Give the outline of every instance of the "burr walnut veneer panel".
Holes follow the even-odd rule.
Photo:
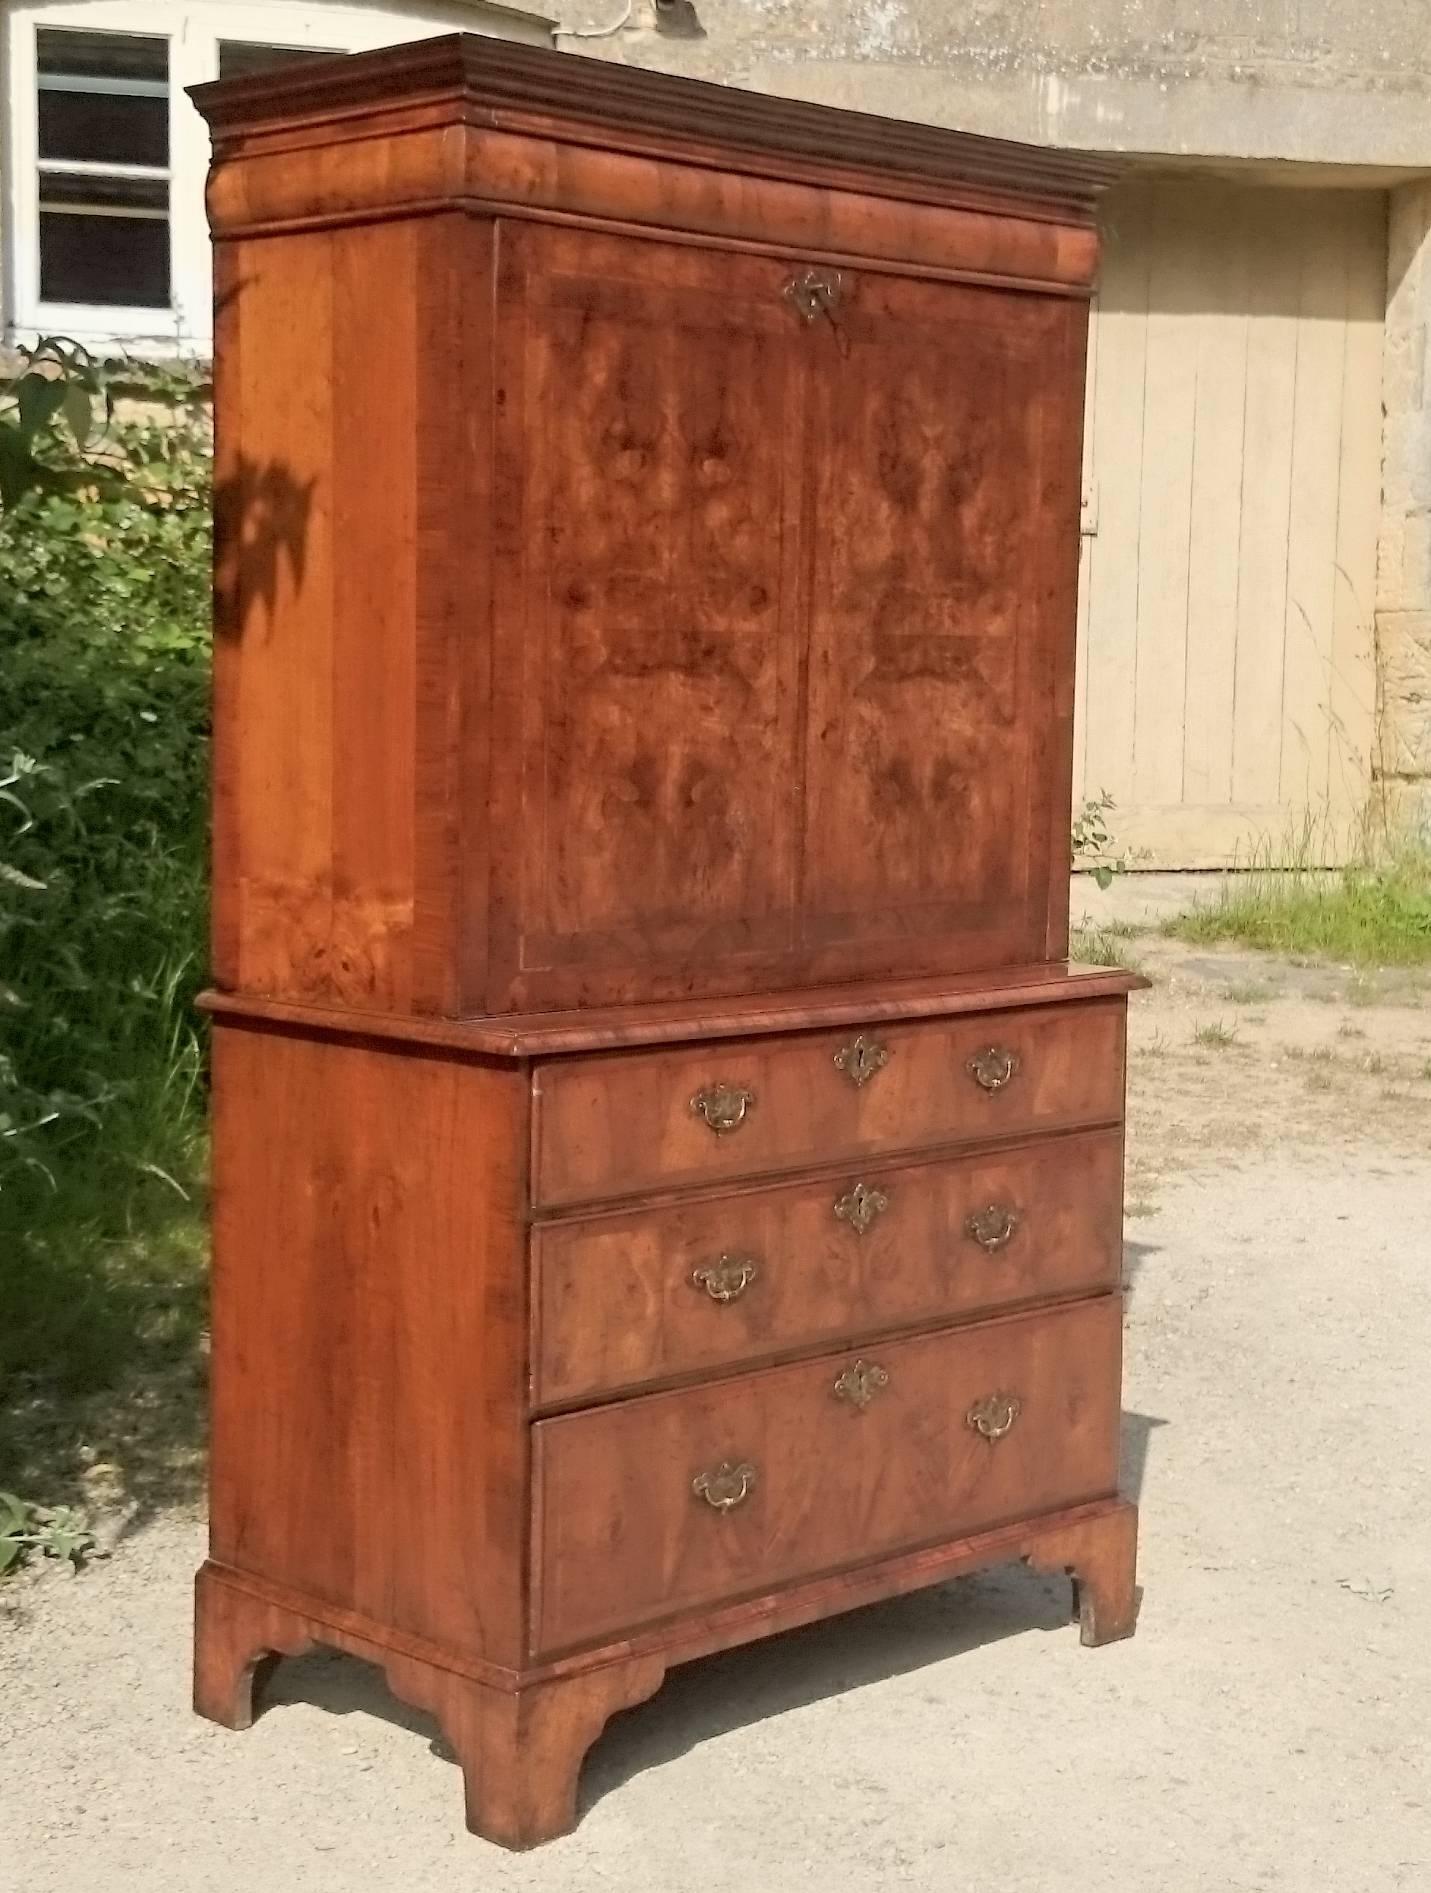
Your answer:
[[[537,1203],[555,1205],[872,1156],[888,1151],[1117,1121],[1122,1114],[1124,1003],[1112,1001],[893,1026],[876,1035],[882,1063],[874,1077],[856,1084],[845,1067],[859,1056],[860,1033],[814,1033],[540,1065],[537,1075],[533,1191]]]
[[[641,1385],[812,1346],[836,1344],[849,1334],[912,1327],[1006,1306],[1117,1286],[1121,1267],[1121,1128],[923,1163],[889,1156],[796,1182],[682,1195],[667,1204],[541,1221],[531,1233],[535,1404],[564,1405]]]
[[[1117,1478],[1121,1306],[1106,1296],[1066,1311],[1036,1314],[839,1353],[696,1389],[649,1396],[597,1411],[541,1421],[534,1430],[536,1488],[534,1644],[540,1650],[558,1649],[670,1614],[912,1544],[963,1534],[1114,1494]],[[713,1481],[722,1464],[732,1469],[730,1510],[691,1499],[692,1478]],[[969,1426],[966,1416],[987,1400],[1010,1402],[991,1416],[992,1439]],[[860,1369],[874,1390],[861,1395]]]

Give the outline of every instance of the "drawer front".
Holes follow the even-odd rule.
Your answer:
[[[1122,1133],[1115,1129],[1052,1140],[1005,1152],[862,1171],[538,1227],[531,1238],[535,1305],[534,1394],[537,1405],[567,1403],[682,1374],[747,1363],[802,1346],[841,1343],[848,1337],[1116,1285],[1121,1263]]]
[[[534,1649],[551,1653],[826,1571],[1112,1494],[1117,1480],[1122,1298],[1112,1295],[1064,1309],[1014,1317],[767,1370],[711,1386],[655,1395],[535,1423]]]
[[[538,1205],[554,1205],[783,1170],[937,1144],[1121,1120],[1123,1099],[1125,1000],[1121,997],[870,1029],[722,1042],[704,1048],[550,1061],[539,1066],[535,1083],[533,1189]]]

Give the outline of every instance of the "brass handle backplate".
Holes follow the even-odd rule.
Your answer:
[[[755,1092],[745,1087],[720,1083],[700,1089],[690,1100],[690,1109],[717,1135],[730,1134],[737,1130],[745,1120],[748,1111],[755,1103]]]
[[[847,1192],[836,1199],[833,1206],[835,1217],[847,1222],[858,1235],[864,1235],[889,1206],[890,1196],[881,1189],[858,1182]]]
[[[736,1300],[757,1279],[758,1267],[754,1257],[732,1255],[723,1253],[713,1262],[699,1266],[693,1270],[690,1279],[693,1286],[704,1291],[714,1302],[727,1303]]]
[[[889,1384],[890,1377],[886,1369],[876,1363],[860,1358],[842,1371],[833,1384],[833,1390],[836,1397],[848,1402],[858,1411],[862,1412],[879,1392],[883,1391]]]
[[[1017,1232],[1021,1220],[1019,1212],[1011,1206],[992,1204],[971,1214],[966,1218],[965,1227],[967,1235],[989,1253],[993,1253],[1004,1247]]]
[[[812,323],[822,315],[833,321],[843,299],[844,289],[842,276],[838,270],[807,268],[793,276],[786,283],[783,292],[807,323]]]
[[[849,1078],[856,1088],[862,1088],[889,1062],[890,1052],[884,1044],[861,1034],[834,1054],[834,1064]]]
[[[1016,1395],[995,1392],[971,1406],[966,1415],[966,1424],[991,1443],[1004,1437],[1012,1428],[1022,1411],[1022,1402]]]
[[[744,1502],[754,1489],[757,1479],[757,1468],[750,1462],[731,1463],[727,1461],[721,1463],[714,1472],[704,1472],[696,1475],[692,1482],[692,1493],[715,1510],[725,1512]]]
[[[968,1060],[966,1070],[979,1086],[989,1092],[995,1092],[1005,1087],[1020,1069],[1020,1061],[1017,1054],[1005,1048],[991,1045]]]

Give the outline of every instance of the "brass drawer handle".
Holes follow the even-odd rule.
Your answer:
[[[886,1045],[861,1034],[834,1054],[834,1065],[846,1074],[857,1089],[861,1088],[889,1063],[890,1053]]]
[[[1014,1207],[990,1203],[985,1209],[971,1213],[966,1219],[965,1228],[967,1235],[987,1252],[992,1254],[1005,1246],[1020,1228],[1021,1216]]]
[[[744,1121],[748,1111],[755,1103],[755,1092],[745,1087],[721,1083],[700,1089],[690,1100],[690,1110],[702,1119],[716,1135],[733,1134]]]
[[[881,1365],[860,1358],[843,1370],[834,1382],[833,1389],[835,1396],[851,1404],[857,1411],[862,1412],[878,1394],[889,1385],[890,1375]]]
[[[1005,1087],[1020,1069],[1020,1061],[1017,1054],[1005,1048],[991,1045],[968,1060],[966,1070],[980,1087],[991,1093]]]
[[[864,1235],[889,1206],[890,1196],[881,1189],[857,1181],[848,1192],[835,1200],[833,1207],[835,1216],[847,1222],[857,1235]]]
[[[1004,1437],[1012,1428],[1022,1411],[1022,1402],[1017,1396],[995,1392],[971,1406],[966,1416],[966,1424],[991,1443]]]
[[[743,1503],[754,1489],[757,1479],[757,1468],[750,1462],[727,1462],[721,1463],[714,1472],[698,1474],[692,1481],[692,1493],[717,1511],[726,1512]]]
[[[723,1253],[716,1260],[693,1269],[690,1280],[694,1287],[704,1290],[711,1300],[722,1304],[737,1300],[758,1277],[758,1267],[754,1257],[739,1257]]]

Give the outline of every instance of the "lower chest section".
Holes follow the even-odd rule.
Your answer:
[[[919,1018],[518,1059],[223,1022],[214,1036],[213,1556],[305,1599],[511,1674],[574,1654],[589,1666],[628,1641],[672,1651],[838,1608],[841,1590],[886,1594],[900,1560],[979,1538],[1114,1495],[1118,1440],[1124,1000],[1105,994]]]
[[[1110,1496],[1117,1488],[1120,1403],[1123,1009],[1120,1001],[876,1029],[577,1061],[538,1074],[528,1275],[529,1647],[536,1658],[555,1656],[896,1555]]]

